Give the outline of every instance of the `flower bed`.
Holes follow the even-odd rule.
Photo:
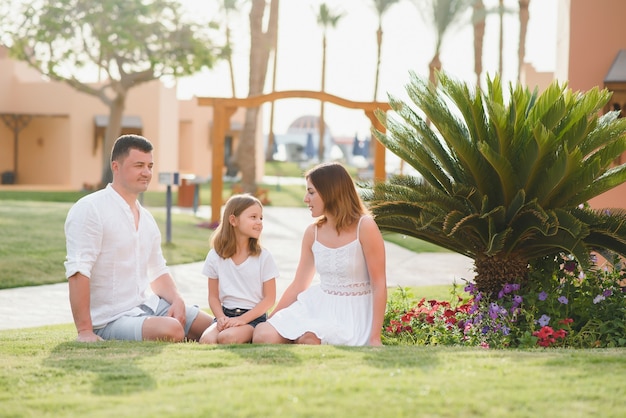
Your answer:
[[[453,286],[451,301],[427,300],[423,298],[417,302],[407,289],[400,288],[390,295],[384,324],[384,340],[385,344],[452,345],[479,346],[487,348],[575,347],[580,348],[611,347],[626,347],[626,299],[625,286],[626,270],[609,267],[596,267],[583,272],[574,261],[559,257],[538,261],[532,266],[530,281],[522,287],[518,284],[506,284],[496,297],[489,299],[479,292],[473,283],[467,283],[460,295],[458,284]]]

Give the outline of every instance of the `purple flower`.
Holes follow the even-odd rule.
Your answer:
[[[612,295],[613,293],[611,289],[608,289],[604,290],[602,294],[604,297],[608,297]]]
[[[502,330],[502,334],[505,335],[509,335],[510,331],[510,328],[506,327],[508,326],[503,325],[501,329]]]
[[[540,301],[544,301],[546,300],[548,295],[547,294],[545,291],[541,291],[543,292],[539,293],[538,298]]]
[[[495,303],[493,302],[490,304],[489,315],[491,318],[492,319],[496,319],[500,310],[500,307]]]
[[[512,291],[517,291],[521,288],[520,284],[516,283],[515,284],[511,284],[511,287]]]
[[[513,301],[515,305],[519,305],[523,302],[523,298],[519,295],[515,295],[513,298]]]
[[[567,260],[564,264],[564,270],[571,272],[575,271],[576,267],[576,262],[572,260],[568,261]]]
[[[539,325],[543,327],[548,325],[551,318],[548,315],[544,314],[538,319],[540,320],[536,321]]]
[[[605,297],[601,294],[602,295],[598,295],[593,299],[593,303],[596,304],[600,303],[601,301],[605,300]]]
[[[466,287],[465,285],[464,291],[469,293],[471,294],[475,293],[476,289],[476,286],[472,283],[468,283]]]
[[[564,304],[568,304],[568,300],[565,296],[561,296],[557,299],[560,303]]]

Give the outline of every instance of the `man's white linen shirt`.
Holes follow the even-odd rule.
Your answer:
[[[82,198],[70,209],[65,224],[67,254],[65,265],[67,279],[79,272],[90,279],[90,305],[93,328],[100,328],[122,316],[134,316],[144,312],[138,307],[143,304],[155,310],[159,299],[151,290],[149,283],[169,271],[161,250],[161,235],[157,224],[150,212],[135,201],[140,214],[137,229],[129,204],[109,185],[104,189],[90,194]]]

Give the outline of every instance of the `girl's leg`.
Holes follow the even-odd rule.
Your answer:
[[[206,329],[202,334],[199,340],[199,343],[204,344],[218,344],[217,337],[219,333],[217,329],[217,323],[214,323]]]
[[[217,344],[240,344],[251,343],[254,329],[251,325],[243,325],[241,326],[232,327],[222,330],[217,336]]]

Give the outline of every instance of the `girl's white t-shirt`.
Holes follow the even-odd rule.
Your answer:
[[[276,264],[270,252],[264,248],[259,256],[250,256],[238,266],[229,258],[225,259],[219,256],[215,250],[211,249],[207,255],[202,271],[209,279],[219,280],[219,299],[224,307],[230,309],[252,309],[263,299],[263,282],[279,277],[279,272]]]

